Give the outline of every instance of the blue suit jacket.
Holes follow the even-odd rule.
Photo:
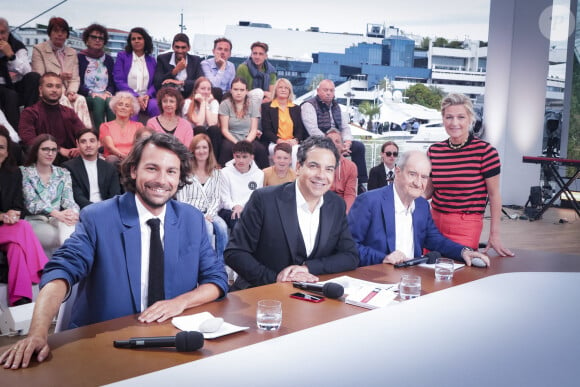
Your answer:
[[[81,211],[80,220],[73,235],[56,251],[44,270],[41,281],[41,286],[55,279],[64,279],[71,286],[79,281],[78,295],[72,313],[70,327],[73,328],[140,312],[141,296],[140,290],[141,274],[141,238],[138,214],[133,193],[128,193],[88,206]],[[164,246],[165,260],[164,283],[166,300],[195,289],[199,284],[212,283],[216,285],[226,294],[228,287],[223,261],[218,260],[208,240],[203,215],[192,206],[171,200],[167,203],[164,225]]]
[[[369,191],[357,197],[348,215],[349,226],[354,240],[357,245],[360,256],[360,266],[382,263],[385,257],[396,249],[395,245],[396,241],[393,184],[381,188]],[[448,239],[441,234],[433,222],[428,201],[421,197],[415,200],[415,209],[412,216],[414,233],[414,257],[421,257],[423,248],[440,252],[443,256],[461,260],[461,252],[464,247]]]

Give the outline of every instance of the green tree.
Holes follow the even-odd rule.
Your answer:
[[[419,83],[410,87],[406,90],[405,94],[407,98],[407,102],[411,104],[417,104],[431,108],[439,109],[442,98],[442,91],[435,87],[428,87],[423,84]]]
[[[450,48],[463,48],[463,42],[461,41],[454,40],[449,42],[448,41],[447,47]]]
[[[421,50],[425,50],[425,51],[429,49],[429,44],[431,39],[428,37],[424,37],[421,42],[420,47]]]
[[[377,104],[372,104],[368,101],[363,101],[358,107],[359,112],[369,117],[369,122],[373,121],[374,117],[380,113],[380,106],[376,105]]]
[[[440,37],[437,37],[433,43],[433,46],[436,47],[447,47],[448,43],[448,40],[444,38]]]

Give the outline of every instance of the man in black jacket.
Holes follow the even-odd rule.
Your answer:
[[[162,87],[174,87],[181,91],[184,98],[188,98],[192,93],[194,84],[197,78],[204,75],[201,66],[201,59],[197,56],[189,54],[190,46],[188,36],[182,33],[177,33],[174,38],[172,45],[173,52],[169,52],[158,56],[154,79],[155,88],[158,90]],[[161,105],[161,100],[157,102]]]
[[[78,133],[76,142],[80,155],[64,163],[63,166],[70,171],[72,180],[74,199],[81,209],[86,206],[95,202],[99,202],[110,198],[121,193],[120,181],[117,170],[113,165],[106,162],[98,158],[98,150],[100,143],[95,133],[90,129],[84,129]]]

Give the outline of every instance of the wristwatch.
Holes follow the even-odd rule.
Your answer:
[[[461,250],[461,255],[462,259],[463,257],[464,252],[473,252],[474,250],[472,248],[468,247],[463,247],[462,252]]]

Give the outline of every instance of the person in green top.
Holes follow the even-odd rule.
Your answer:
[[[271,102],[272,96],[277,78],[275,67],[267,60],[268,56],[267,54],[269,48],[267,44],[259,41],[251,44],[251,56],[237,67],[236,76],[245,80],[248,85],[249,93],[249,97],[257,102],[262,103]]]

